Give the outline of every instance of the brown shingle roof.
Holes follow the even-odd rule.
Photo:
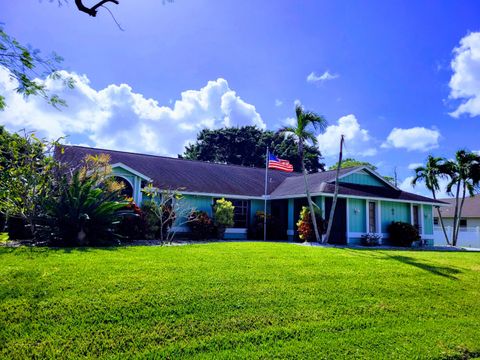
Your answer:
[[[232,165],[204,162],[119,151],[77,146],[63,146],[64,152],[56,152],[55,156],[60,161],[77,166],[84,159],[87,154],[110,154],[112,164],[121,163],[139,172],[153,180],[153,185],[162,189],[181,189],[186,192],[261,197],[264,193],[265,169]],[[342,183],[339,191],[341,195],[382,198],[410,201],[429,202],[436,202],[432,199],[387,187],[371,186]],[[273,197],[279,197],[300,196],[305,194],[303,175],[296,173],[288,173],[275,170],[269,170],[269,194]],[[312,193],[333,193],[334,185],[330,183],[335,180],[336,171],[332,170],[308,175],[309,188]],[[341,168],[340,175],[344,175],[362,167]]]
[[[265,170],[262,168],[257,168],[213,163],[126,152],[77,146],[64,146],[64,154],[56,153],[57,160],[71,164],[79,164],[87,154],[109,154],[111,158],[111,164],[122,163],[147,176],[153,180],[153,185],[162,189],[178,189],[182,187],[182,191],[247,196],[264,196]],[[288,173],[275,170],[269,170],[269,192],[273,191],[285,178],[300,175],[296,173]]]
[[[462,211],[462,218],[480,218],[480,194],[473,197],[466,197]],[[451,206],[441,208],[441,212],[444,217],[449,217],[453,218],[455,209],[455,198],[445,198],[440,200],[447,203],[451,205]]]

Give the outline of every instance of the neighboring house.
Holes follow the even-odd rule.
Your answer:
[[[211,216],[214,200],[222,197],[231,200],[235,207],[235,226],[226,232],[226,238],[247,239],[248,229],[253,223],[256,212],[264,209],[264,193],[265,169],[212,163],[133,153],[76,146],[64,146],[64,153],[57,153],[56,158],[77,167],[87,154],[110,154],[114,175],[127,184],[126,192],[133,197],[136,203],[142,203],[142,188],[149,183],[159,189],[180,190],[192,208],[205,211]],[[340,169],[339,195],[332,232],[332,242],[339,244],[352,244],[359,243],[362,235],[369,232],[382,234],[384,239],[388,237],[387,228],[392,221],[401,221],[411,223],[419,228],[422,238],[433,244],[433,207],[444,204],[426,197],[402,191],[365,166]],[[287,173],[269,169],[268,180],[267,210],[278,222],[276,239],[293,239],[296,235],[296,224],[301,208],[307,204],[303,176],[298,173]],[[309,186],[313,199],[322,212],[322,216],[328,220],[334,191],[335,171],[327,171],[307,175]]]
[[[480,195],[477,195],[473,197],[466,197],[463,207],[460,222],[460,228],[465,228],[480,227]],[[449,204],[449,206],[441,208],[441,212],[444,222],[445,226],[453,227],[453,221],[455,210],[455,198],[447,198],[445,199],[440,199],[441,201]],[[437,212],[435,212],[434,217],[434,226],[440,226]]]

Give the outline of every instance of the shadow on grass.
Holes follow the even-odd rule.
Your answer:
[[[400,262],[406,264],[410,265],[429,272],[436,275],[455,280],[459,279],[454,275],[461,273],[459,269],[452,267],[435,265],[431,263],[421,262],[416,259],[406,256],[395,255],[393,256],[386,254],[386,256],[392,259]]]

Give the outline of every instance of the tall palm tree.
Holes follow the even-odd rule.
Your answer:
[[[320,242],[320,237],[317,226],[313,204],[309,190],[305,167],[304,156],[304,145],[306,142],[310,142],[316,146],[318,142],[316,136],[316,132],[324,132],[327,126],[327,122],[324,117],[313,112],[305,111],[301,105],[298,104],[295,106],[296,122],[295,126],[288,126],[279,130],[280,134],[291,135],[296,139],[298,145],[298,149],[305,186],[305,191],[307,196],[312,222],[314,229],[317,242]]]
[[[467,192],[470,196],[474,196],[476,189],[478,192],[480,185],[480,156],[472,152],[465,150],[460,150],[456,152],[454,161],[448,161],[446,165],[451,179],[447,186],[447,192],[453,195],[453,189],[455,189],[455,209],[453,225],[452,245],[456,246],[458,239],[460,221],[465,199]]]
[[[440,157],[436,157],[429,155],[425,166],[420,166],[414,169],[415,175],[412,181],[412,186],[416,186],[417,182],[423,181],[427,189],[431,191],[433,197],[436,201],[436,192],[440,190],[439,179],[448,177],[449,169],[449,164],[445,159]],[[437,210],[441,225],[447,244],[450,244],[449,238],[445,228],[443,218],[439,208],[437,206]]]

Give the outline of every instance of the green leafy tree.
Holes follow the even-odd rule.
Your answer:
[[[66,106],[66,102],[57,95],[49,93],[44,83],[38,80],[39,77],[49,77],[53,79],[62,80],[65,86],[73,89],[74,83],[72,78],[63,76],[58,67],[63,60],[60,56],[55,53],[47,57],[42,57],[39,50],[20,44],[17,40],[6,33],[0,23],[0,65],[7,69],[11,78],[18,82],[17,92],[26,96],[39,96],[55,107]],[[2,110],[8,105],[4,96],[0,94],[0,110]]]
[[[204,129],[198,133],[196,142],[187,146],[183,155],[178,156],[187,159],[256,167],[265,167],[265,156],[267,147],[278,156],[289,161],[293,166],[295,171],[300,172],[302,169],[302,164],[295,138],[292,136],[285,136],[271,131],[259,129],[255,126],[243,126],[217,129],[213,130],[208,129]],[[321,154],[317,147],[306,144],[304,148],[304,159],[305,167],[308,172],[316,172],[324,170],[324,164],[320,162]]]
[[[310,213],[315,233],[316,242],[320,242],[320,237],[315,219],[313,203],[309,190],[306,174],[307,174],[304,161],[305,149],[305,144],[309,142],[313,145],[316,146],[318,142],[316,136],[316,132],[322,132],[326,130],[327,122],[325,118],[311,111],[305,111],[301,105],[297,104],[295,108],[296,120],[295,126],[288,126],[279,130],[279,133],[289,136],[292,136],[296,139],[298,147],[298,153],[300,158],[302,174],[303,174],[305,186],[305,190],[309,205]]]
[[[376,171],[377,167],[369,162],[361,161],[351,158],[345,158],[347,159],[343,160],[342,159],[341,168],[344,168],[358,166],[366,166],[370,168],[371,170]],[[338,162],[328,168],[328,170],[333,170],[337,169],[338,165]]]
[[[0,126],[0,212],[12,217],[22,218],[30,227],[31,231],[34,235],[36,231],[34,219],[42,213],[45,202],[52,194],[55,189],[57,163],[51,155],[56,142],[50,142],[36,137],[34,133],[10,133]]]
[[[437,199],[437,193],[440,189],[439,180],[443,178],[447,178],[449,171],[446,164],[446,159],[440,157],[436,157],[429,155],[425,166],[420,166],[414,169],[415,175],[412,181],[412,186],[416,186],[418,182],[424,182],[427,189],[431,192],[434,199]],[[437,207],[437,211],[438,215],[445,238],[447,243],[450,244],[449,238],[445,228],[443,218],[441,213],[439,207]]]

